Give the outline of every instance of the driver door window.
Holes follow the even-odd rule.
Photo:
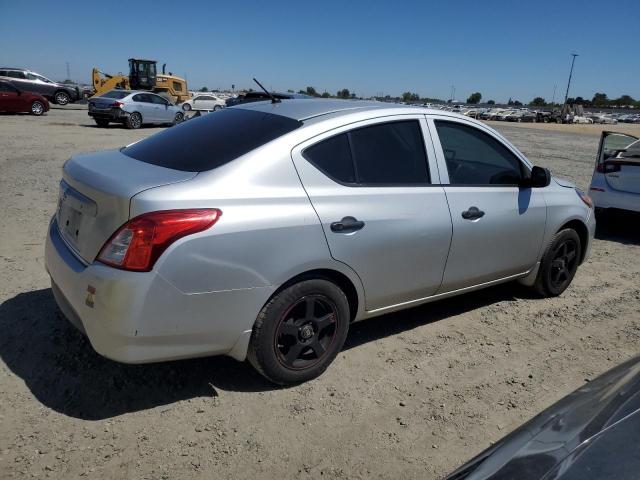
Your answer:
[[[435,122],[445,158],[451,185],[518,185],[520,181],[525,175],[525,170],[520,160],[494,138],[476,128],[459,123],[439,120]]]

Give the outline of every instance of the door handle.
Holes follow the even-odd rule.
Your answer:
[[[338,233],[348,233],[356,231],[361,229],[365,226],[365,222],[359,221],[355,218],[350,216],[346,216],[341,220],[337,222],[333,222],[330,226],[332,231]]]
[[[466,220],[473,220],[478,219],[484,216],[485,212],[481,210],[474,206],[472,206],[467,210],[462,212],[462,218]]]

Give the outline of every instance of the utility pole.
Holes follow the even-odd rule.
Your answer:
[[[555,103],[555,99],[557,84],[554,84],[554,87],[552,100],[551,104],[553,105]]]
[[[567,88],[564,101],[564,105],[566,106],[571,81],[572,77],[573,68],[574,68],[575,59],[578,55],[579,54],[572,53],[572,59],[570,72],[568,80]]]
[[[66,65],[66,71],[67,75],[66,77],[67,79],[71,79],[70,70],[70,64],[67,60]]]

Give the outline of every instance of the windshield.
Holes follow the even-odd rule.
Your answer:
[[[143,140],[123,149],[122,153],[137,160],[171,169],[193,172],[200,172],[214,169],[231,161],[301,126],[302,122],[284,116],[250,110],[236,109],[224,109],[184,123]]]

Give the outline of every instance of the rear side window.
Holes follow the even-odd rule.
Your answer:
[[[360,128],[328,139],[306,149],[303,154],[311,163],[332,179],[340,183],[358,185],[392,186],[397,185],[422,185],[430,183],[427,159],[419,121],[400,121]]]
[[[137,160],[171,169],[194,172],[208,171],[225,164],[271,141],[300,127],[302,122],[284,116],[242,109],[224,109],[183,123],[122,149],[122,153]]]
[[[455,185],[517,185],[525,173],[523,166],[519,159],[500,142],[477,128],[454,122],[442,121],[435,121],[436,127],[446,161],[450,184]]]

